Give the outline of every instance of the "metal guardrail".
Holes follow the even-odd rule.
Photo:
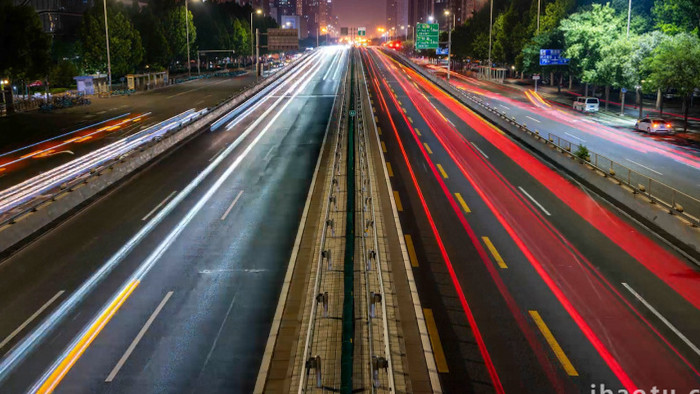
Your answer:
[[[196,120],[219,109],[239,95],[235,95],[227,99],[223,100],[210,109],[199,110],[195,118],[188,117],[184,122],[177,118],[184,114],[191,114],[195,112],[191,110],[162,122],[163,123],[176,119],[179,121],[164,126],[162,130],[154,130],[154,136],[143,143],[126,152],[122,152],[117,156],[91,164],[73,178],[56,183],[50,188],[43,188],[41,193],[4,212],[0,212],[0,228],[14,224],[23,217],[36,211],[45,204],[49,204],[60,199],[65,195],[90,182],[91,178],[100,176],[106,171],[113,169],[115,165],[125,162],[133,153],[142,152],[152,147],[164,139],[176,134]],[[247,87],[244,91],[250,91],[260,86],[264,86],[273,82],[269,79],[263,79]],[[114,143],[114,144],[125,141],[131,141],[151,128],[141,131]],[[293,68],[307,57],[302,56],[286,67],[287,71]],[[51,173],[51,171],[40,175],[29,180]],[[3,194],[7,189],[0,191]],[[84,157],[73,160],[78,161]]]
[[[649,199],[652,204],[658,204],[664,207],[670,214],[674,214],[684,218],[694,227],[700,226],[700,199],[691,196],[658,180],[639,173],[605,156],[589,151],[590,160],[580,159],[594,169],[630,188],[634,194],[642,195]],[[506,113],[490,105],[474,95],[468,94],[458,89],[441,79],[420,69],[420,66],[414,64],[403,56],[399,56],[401,60],[410,65],[428,79],[453,95],[472,102],[486,112],[478,111],[485,115],[489,113],[509,123],[521,131],[538,139],[542,139],[563,151],[576,157],[575,153],[581,145],[562,138],[553,133],[547,133],[546,139],[539,131],[528,128],[525,124],[518,123],[514,117],[508,117]]]
[[[387,379],[385,387],[389,392],[396,392],[392,356],[390,349],[390,341],[386,305],[388,299],[383,279],[382,261],[383,257],[380,252],[376,222],[376,209],[373,197],[372,174],[374,174],[372,161],[368,158],[369,142],[368,136],[370,129],[364,125],[367,118],[371,123],[373,114],[364,70],[360,65],[358,73],[362,76],[358,80],[358,93],[357,97],[358,119],[359,159],[360,163],[361,187],[360,192],[362,204],[362,223],[365,227],[362,245],[362,259],[366,261],[365,282],[368,286],[366,293],[368,305],[368,326],[370,345],[371,366],[369,365],[373,383],[371,389],[372,393],[376,392],[376,388],[380,386],[379,377],[379,370],[385,362]],[[371,334],[374,327],[382,333],[383,349],[373,349],[372,344],[373,339]],[[381,314],[373,313],[369,306],[378,303],[381,307]],[[357,52],[358,64],[362,65],[361,56]],[[378,289],[369,287],[370,283],[377,285]],[[371,239],[367,239],[366,234],[371,231]],[[370,274],[373,270],[376,278],[370,278]]]
[[[549,132],[545,136],[537,130],[533,130],[509,117],[504,112],[485,103],[477,97],[463,94],[486,110],[499,117],[536,139],[541,139],[573,157],[577,157],[584,163],[606,176],[631,189],[634,194],[642,195],[649,199],[651,203],[664,206],[669,213],[678,215],[684,218],[694,227],[700,226],[700,200],[666,184],[658,180],[642,174],[603,155],[588,150],[589,158],[578,157],[577,153],[585,145],[576,143]]]
[[[346,95],[348,72],[345,71],[333,104],[329,126],[328,130],[335,129],[336,138],[334,142],[333,161],[330,171],[331,175],[328,180],[328,189],[331,195],[327,201],[324,213],[322,231],[317,253],[316,270],[316,276],[313,284],[314,288],[311,296],[315,297],[321,293],[321,285],[324,274],[323,263],[325,259],[331,260],[326,249],[327,232],[333,230],[333,224],[329,219],[332,206],[338,204],[332,196],[334,187],[339,194],[340,183],[334,175],[339,171],[343,151],[340,139],[342,135],[341,128],[342,124],[341,120],[348,114]],[[307,373],[300,373],[298,393],[306,392],[308,373],[311,364],[316,362],[315,367],[317,374],[317,379],[320,379],[321,361],[317,359],[312,350],[316,328],[318,308],[318,302],[311,300],[311,310],[309,316],[309,321],[302,354],[302,359],[306,367]]]

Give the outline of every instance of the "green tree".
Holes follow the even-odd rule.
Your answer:
[[[603,48],[610,45],[625,34],[626,22],[610,5],[593,4],[592,8],[588,11],[577,12],[562,20],[560,26],[563,33],[566,47],[564,55],[571,59],[570,66],[585,84],[610,83],[606,75],[599,73],[596,64],[601,61]]]
[[[234,19],[233,26],[233,47],[238,55],[243,56],[250,55],[250,47],[251,39],[249,31],[250,28],[248,22],[243,22],[239,19]]]
[[[120,6],[108,2],[107,9],[109,28],[110,50],[111,68],[113,76],[119,76],[134,72],[141,62],[144,52],[140,35]],[[107,67],[104,18],[101,4],[97,4],[85,13],[82,22],[81,31],[83,58],[84,66],[88,72],[106,72]]]
[[[687,131],[688,106],[688,100],[694,89],[700,86],[700,40],[696,35],[687,33],[680,33],[674,36],[670,36],[660,42],[645,61],[645,65],[649,72],[648,77],[654,85],[667,87],[675,89],[684,99],[684,110],[685,127]]]
[[[13,6],[11,0],[0,0],[0,47],[2,51],[0,58],[0,78],[8,77],[12,79],[33,79],[45,77],[48,73],[50,61],[49,51],[50,39],[42,30],[41,22],[35,10],[29,6]]]
[[[176,59],[186,63],[187,55],[187,32],[185,24],[185,6],[178,6],[167,11],[163,25],[166,39],[170,45],[171,53]],[[187,20],[189,28],[190,54],[192,59],[196,53],[196,45],[197,33],[195,25],[193,21],[192,11],[188,11]]]
[[[690,32],[694,31],[697,36],[700,30],[700,0],[656,0],[652,9],[653,16],[656,23],[656,27],[668,34],[676,34],[682,32]]]
[[[74,63],[68,60],[61,60],[52,68],[49,76],[49,80],[52,87],[60,87],[69,88],[74,82],[73,78],[78,74],[78,70]]]
[[[172,58],[169,45],[166,39],[163,27],[160,19],[156,17],[150,7],[146,7],[134,17],[134,24],[141,37],[144,50],[144,55],[142,63],[152,69],[158,70],[168,66]]]

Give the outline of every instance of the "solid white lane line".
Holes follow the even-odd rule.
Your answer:
[[[212,156],[208,161],[209,162],[213,161],[226,147],[225,145],[224,147],[223,147]]]
[[[269,157],[272,152],[274,148],[274,146],[270,148],[266,154],[263,159],[263,161],[268,161]]]
[[[585,140],[581,138],[567,132],[564,133],[571,137],[583,142],[587,142]]]
[[[474,148],[478,150],[484,157],[488,159],[490,157],[484,153],[475,143],[470,141],[470,142]]]
[[[155,207],[145,216],[142,219],[142,221],[145,221],[159,209],[178,192],[174,191],[170,194]]]
[[[698,355],[700,356],[700,349],[693,343],[683,334],[652,306],[632,288],[626,283],[622,281],[622,285],[631,293],[642,303],[658,318],[668,327],[687,345]]]
[[[518,186],[519,190],[524,194],[535,204],[546,214],[551,217],[551,213],[549,212],[524,189],[522,187]]]
[[[655,173],[661,176],[663,176],[663,174],[655,170],[644,165],[629,159],[625,159],[628,161],[636,165],[646,169]]]
[[[328,76],[332,71],[333,70],[333,66],[338,58],[337,54],[336,54],[331,62],[331,63],[328,68],[328,69],[323,78],[323,80],[326,80]]]
[[[161,210],[151,219],[125,244],[89,278],[37,327],[0,360],[0,382],[13,371],[16,367],[28,354],[34,346],[45,338],[47,334],[52,331],[68,312],[73,310],[79,302],[103,280],[114,268],[128,254],[183,200],[229,155],[247,136],[250,132],[245,132],[234,140],[222,154],[209,165]],[[281,83],[270,92],[274,94],[286,87],[291,91],[298,86],[297,82],[290,83],[320,55],[312,54],[310,57],[299,63],[299,68],[289,73]],[[232,127],[248,117],[259,107],[268,101],[264,96],[229,123],[229,127]],[[57,367],[61,359],[66,358],[67,350],[43,376],[41,382],[47,377],[49,372]],[[269,108],[255,120],[257,126],[273,109]],[[69,349],[75,346],[76,338]],[[272,108],[278,106],[274,102]]]
[[[534,121],[538,123],[541,123],[541,121],[539,120],[526,115],[526,119],[527,118]]]
[[[222,216],[220,220],[223,221],[225,220],[228,215],[243,193],[243,190],[241,190],[236,196],[228,208]]]
[[[16,329],[3,340],[0,344],[0,349],[4,347],[8,343],[28,325],[36,318],[47,308],[59,297],[66,291],[63,290],[59,291],[50,299],[44,304],[33,314],[26,320]]]
[[[173,291],[169,291],[165,296],[157,307],[146,322],[113,369],[105,380],[105,382],[111,382],[115,377],[122,367],[128,358],[140,341],[150,327],[150,326],[163,308],[173,293]]]
[[[507,109],[505,110],[510,110],[510,108],[502,104],[499,104],[499,106],[502,106],[500,107]]]

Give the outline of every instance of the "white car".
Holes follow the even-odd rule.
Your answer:
[[[635,130],[643,131],[652,134],[668,134],[675,133],[672,124],[668,121],[661,118],[645,118],[637,121],[635,125]]]
[[[578,97],[573,104],[573,109],[582,112],[599,112],[599,102],[598,98],[592,97]]]

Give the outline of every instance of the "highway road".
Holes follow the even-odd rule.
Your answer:
[[[200,110],[217,104],[255,82],[254,75],[245,74],[234,78],[214,78],[195,80],[129,96],[118,96],[107,98],[93,98],[91,105],[74,107],[46,113],[36,111],[15,114],[9,117],[0,118],[0,129],[14,131],[0,136],[0,188],[11,186],[110,143],[191,109]],[[43,155],[28,156],[43,151]]]
[[[202,133],[0,263],[0,392],[42,391],[55,388],[57,392],[252,392],[297,228],[347,54],[342,48],[328,47],[313,54],[278,87],[217,130]]]
[[[700,195],[700,148],[671,136],[650,135],[633,129],[634,122],[605,114],[589,115],[576,112],[569,107],[564,107],[559,103],[547,100],[530,89],[524,89],[483,81],[453,73],[451,81],[456,87],[479,97],[497,109],[545,135],[549,132],[576,144],[583,144],[590,150],[607,157],[635,171],[676,188],[696,198]]]
[[[531,155],[528,151],[416,73],[404,67],[375,48],[362,51],[399,213],[429,330],[441,381],[446,392],[599,392],[600,388],[628,389],[674,388],[683,393],[700,386],[700,285],[700,272],[692,263],[571,180]],[[697,169],[659,152],[655,157],[687,176]],[[592,139],[593,134],[580,130],[575,134]],[[630,148],[623,154],[646,154]],[[622,152],[624,144],[610,149]]]

